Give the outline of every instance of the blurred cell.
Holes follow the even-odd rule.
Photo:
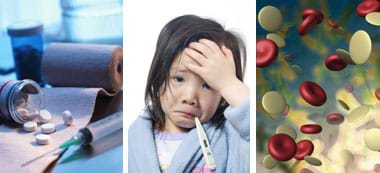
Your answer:
[[[341,59],[348,64],[354,65],[355,64],[351,58],[351,55],[346,50],[342,49],[336,49],[336,53],[339,57]]]
[[[272,169],[276,167],[278,163],[279,162],[270,155],[266,155],[263,160],[263,164],[265,168],[270,169]]]
[[[310,156],[305,156],[304,159],[306,162],[314,166],[321,166],[322,164],[322,162],[317,158]]]
[[[357,6],[356,11],[359,16],[364,17],[369,13],[378,11],[380,10],[380,6],[379,2],[370,0],[367,0],[362,2]]]
[[[338,113],[329,113],[331,114],[327,115],[326,120],[329,124],[333,125],[337,125],[341,124],[344,120],[344,116]]]
[[[356,122],[362,119],[366,116],[369,111],[369,106],[367,105],[362,105],[356,108],[347,115],[347,121],[352,123],[355,122]]]
[[[375,95],[378,100],[380,100],[380,88],[377,88],[375,91]]]
[[[275,33],[270,33],[266,35],[266,38],[270,40],[274,41],[277,46],[277,47],[281,48],[279,47],[285,47],[286,43],[285,44],[285,39],[281,36]]]
[[[276,134],[286,134],[293,138],[295,140],[297,137],[297,133],[295,129],[289,125],[283,124],[281,125],[279,125],[276,129]]]
[[[380,150],[380,129],[376,128],[372,128],[365,133],[364,138],[365,146],[366,144],[367,148],[373,151],[379,152]]]

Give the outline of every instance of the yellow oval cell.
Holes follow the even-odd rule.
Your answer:
[[[369,109],[370,109],[368,105],[362,105],[356,108],[348,114],[347,119],[348,122],[356,122],[362,119],[366,116],[369,111]]]
[[[351,58],[350,53],[343,49],[336,49],[336,53],[339,57],[341,59],[347,63],[347,64],[351,64],[353,65],[355,64]]]
[[[380,12],[374,12],[367,14],[365,17],[366,21],[371,24],[376,26],[380,26]]]
[[[271,6],[265,6],[259,11],[258,16],[258,21],[261,27],[267,31],[269,32],[273,32],[278,30],[280,29],[283,22],[283,18],[281,13],[279,9],[275,7]]]
[[[304,159],[306,162],[312,165],[317,166],[321,166],[322,164],[322,162],[317,158],[310,156],[305,156]]]
[[[351,58],[355,64],[361,64],[365,63],[368,59],[370,55],[371,51],[371,40],[367,32],[366,32],[362,30],[357,30],[352,36],[350,40],[349,47],[349,51]]]
[[[266,111],[271,114],[279,114],[283,112],[285,110],[286,106],[286,101],[284,96],[280,93],[276,91],[270,91],[266,93],[265,93],[263,97],[262,98],[262,105],[265,111]]]
[[[268,155],[266,155],[263,160],[263,164],[265,168],[270,169],[272,169],[276,167],[278,162],[278,161],[273,158],[272,156]]]
[[[364,139],[365,145],[371,150],[376,151],[380,151],[380,129],[376,128],[373,128],[369,130],[365,133]]]
[[[281,124],[283,125],[278,126],[276,130],[276,134],[283,133],[281,134],[286,134],[293,138],[295,140],[297,138],[297,134],[295,130],[290,126],[285,124]]]
[[[285,47],[286,44],[284,38],[279,35],[275,33],[270,33],[266,35],[266,38],[271,40],[275,42],[275,44],[279,47]]]

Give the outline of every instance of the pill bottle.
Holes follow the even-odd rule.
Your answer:
[[[43,26],[40,22],[36,21],[20,21],[12,24],[8,26],[7,31],[11,39],[16,75],[18,80],[27,79],[31,79],[37,82],[40,86],[44,86],[45,83],[43,82],[41,72],[41,61],[43,50],[43,37],[42,39]]]
[[[40,110],[43,109],[44,103],[44,96],[43,91],[39,85],[39,84],[32,80],[27,79],[23,80],[12,80],[4,81],[0,82],[0,123],[13,127],[21,125],[27,121],[31,121],[35,119],[38,115]]]

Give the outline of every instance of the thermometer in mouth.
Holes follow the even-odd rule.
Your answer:
[[[208,140],[205,132],[198,117],[195,117],[195,123],[197,131],[199,142],[200,143],[204,158],[205,158],[206,163],[207,167],[211,170],[216,170],[216,166],[214,157],[210,147],[209,142]]]

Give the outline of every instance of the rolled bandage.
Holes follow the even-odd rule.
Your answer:
[[[47,83],[53,86],[64,87],[79,87],[102,88],[111,93],[115,93],[119,92],[122,86],[122,73],[123,69],[122,60],[122,48],[118,46],[110,45],[89,44],[69,43],[53,43],[48,45],[44,53],[42,63],[42,72]]]

